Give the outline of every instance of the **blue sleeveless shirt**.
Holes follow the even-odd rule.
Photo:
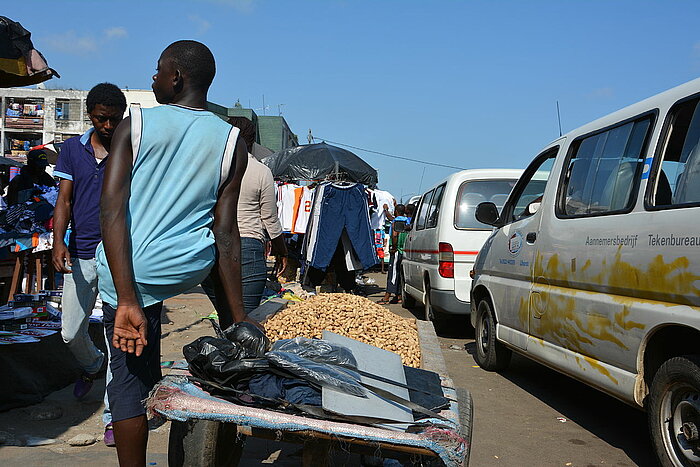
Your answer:
[[[205,279],[214,263],[216,254],[212,229],[214,209],[219,189],[228,177],[239,131],[209,111],[189,109],[171,105],[146,109],[131,108],[131,136],[134,161],[131,176],[131,187],[126,220],[130,235],[133,266],[137,297],[142,307],[148,306],[187,291]],[[118,305],[116,292],[102,244],[96,250],[96,262],[101,298],[110,305]]]

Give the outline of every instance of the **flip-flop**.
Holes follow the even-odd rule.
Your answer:
[[[390,300],[380,299],[382,300],[377,301],[376,303],[381,305],[385,305],[390,304]]]

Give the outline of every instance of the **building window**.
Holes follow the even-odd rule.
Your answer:
[[[4,112],[5,114],[5,125],[8,128],[23,129],[43,129],[44,106],[43,99],[21,98],[8,98]]]
[[[70,120],[71,115],[70,108],[70,104],[68,100],[58,100],[57,98],[56,103],[55,112],[55,116],[56,120]]]

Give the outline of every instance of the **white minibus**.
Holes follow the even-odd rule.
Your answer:
[[[407,309],[419,303],[423,306],[425,319],[435,319],[445,314],[466,314],[470,313],[469,296],[471,281],[469,274],[479,249],[492,231],[492,227],[479,222],[475,218],[476,206],[483,201],[492,201],[497,206],[502,206],[523,170],[508,169],[471,169],[453,174],[430,189],[420,197],[409,234],[404,246],[402,302]]]
[[[520,178],[500,212],[496,204],[486,202],[477,206],[476,219],[496,227],[475,261],[471,300],[476,343],[475,358],[487,370],[504,369],[513,350],[571,376],[627,402],[647,410],[652,440],[662,466],[700,465],[700,78],[621,110],[572,131],[545,147]]]

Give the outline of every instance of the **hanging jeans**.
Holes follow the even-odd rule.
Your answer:
[[[362,184],[357,184],[346,186],[338,184],[328,183],[319,186],[315,195],[314,207],[312,212],[311,227],[310,235],[306,252],[306,259],[311,267],[325,271],[334,255],[343,231],[347,232],[353,251],[365,270],[377,264],[377,260],[369,218],[366,195]]]
[[[247,314],[259,306],[266,282],[266,274],[267,274],[264,243],[257,238],[241,237],[241,270],[242,288],[244,309]],[[217,311],[221,326],[225,328],[232,323],[231,313],[225,300],[217,301],[215,284],[217,280],[213,271],[201,285]]]

